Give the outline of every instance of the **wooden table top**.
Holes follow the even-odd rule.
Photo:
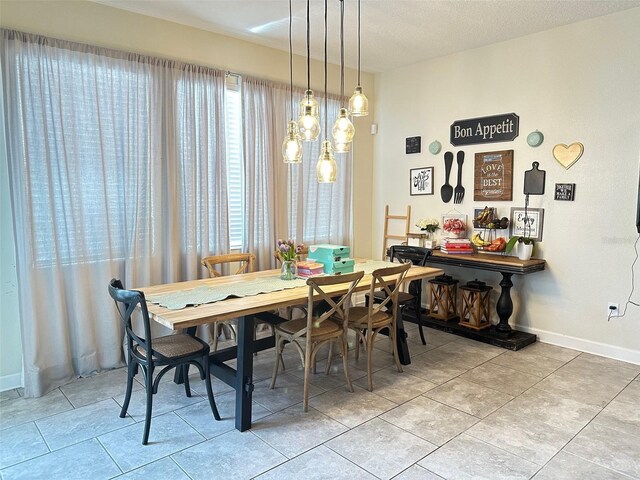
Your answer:
[[[238,298],[233,297],[221,301],[200,305],[196,307],[188,307],[178,310],[171,310],[147,301],[147,306],[152,319],[169,328],[177,330],[241,316],[263,312],[283,307],[294,305],[306,304],[308,296],[308,286],[303,286],[279,291]],[[167,293],[191,289],[202,286],[230,285],[241,282],[249,282],[257,278],[279,275],[280,269],[250,273],[152,286],[138,289],[148,296],[154,294]],[[434,277],[444,272],[438,268],[413,266],[408,271],[405,281],[415,280]],[[366,273],[357,286],[355,291],[365,291],[370,288],[373,277]],[[328,293],[340,294],[346,292],[347,288],[333,286],[326,289]]]
[[[517,257],[504,255],[497,255],[484,253],[464,254],[450,254],[444,253],[438,250],[434,250],[432,255],[427,259],[428,263],[432,264],[464,267],[484,270],[518,274],[527,274],[545,269],[546,262],[542,259],[521,260]]]

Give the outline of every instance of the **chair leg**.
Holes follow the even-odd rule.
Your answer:
[[[372,364],[373,342],[373,337],[372,332],[367,332],[367,338],[366,336],[365,346],[367,353],[367,370],[368,386],[368,390],[371,392],[373,388],[372,369]]]
[[[348,359],[348,343],[346,335],[343,336],[342,345],[343,367],[345,378],[350,392],[354,392],[353,386],[350,377]]]
[[[397,328],[394,322],[389,327],[390,336],[392,337],[392,350],[398,371],[399,372],[403,372],[402,366],[400,362],[399,357],[396,338],[397,338]]]
[[[131,397],[133,382],[134,378],[137,368],[137,363],[133,362],[129,357],[127,384],[126,392],[124,402],[120,413],[120,417],[123,418],[125,417],[127,412]]]
[[[327,362],[325,370],[325,375],[328,375],[330,371],[332,365],[333,355],[334,341],[329,342],[329,350]]]
[[[213,327],[214,338],[213,341],[213,347],[212,349],[214,352],[217,351],[218,345],[218,339],[219,333],[218,329],[220,325],[219,322],[214,322]]]
[[[152,375],[153,373],[151,368],[147,367],[146,370],[145,380],[146,394],[146,403],[145,424],[144,428],[142,444],[147,446],[148,440],[150,428],[152,411],[153,393],[153,382]]]
[[[203,368],[205,375],[204,379],[208,398],[212,412],[216,421],[220,421],[221,419],[215,401],[213,394],[210,375],[209,360],[208,354],[203,357]]]
[[[424,335],[421,308],[421,304],[420,297],[416,295],[414,308],[416,315],[416,319],[422,344],[426,346],[426,340]]]
[[[308,412],[309,397],[310,383],[310,375],[311,353],[312,348],[313,350],[313,345],[309,348],[305,349],[304,375],[303,400],[303,411]]]
[[[192,397],[191,393],[189,379],[188,374],[189,368],[189,364],[185,364],[180,368],[182,368],[184,381],[185,392],[187,397]]]
[[[272,380],[270,385],[270,389],[274,389],[280,363],[282,355],[282,351],[284,346],[283,340],[276,332],[275,339],[275,350],[276,358],[274,364],[274,368],[272,376]]]

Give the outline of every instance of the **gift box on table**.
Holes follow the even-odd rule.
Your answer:
[[[309,277],[315,275],[324,274],[324,265],[321,263],[313,261],[301,261],[296,263],[297,269],[297,275],[301,277]]]
[[[329,244],[320,244],[316,245],[309,245],[308,259],[323,263],[332,262],[336,262],[350,257],[350,246],[345,246]]]

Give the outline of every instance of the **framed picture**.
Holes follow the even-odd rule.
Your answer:
[[[410,195],[434,195],[433,175],[434,167],[423,167],[421,168],[410,169]]]
[[[575,189],[575,183],[555,183],[555,194],[554,199],[564,201],[574,201]]]
[[[442,238],[466,238],[467,222],[467,214],[452,213],[442,214]]]
[[[512,201],[513,175],[513,150],[506,150],[504,151],[484,152],[475,154],[474,177],[474,201]]]
[[[525,207],[511,207],[511,236],[520,236],[532,238],[536,241],[542,241],[543,223],[544,209],[534,208],[527,208],[527,212],[525,216]]]

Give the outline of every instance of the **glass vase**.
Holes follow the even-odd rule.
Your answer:
[[[296,278],[296,266],[294,261],[290,260],[286,260],[282,262],[280,278],[284,280],[292,280]]]

